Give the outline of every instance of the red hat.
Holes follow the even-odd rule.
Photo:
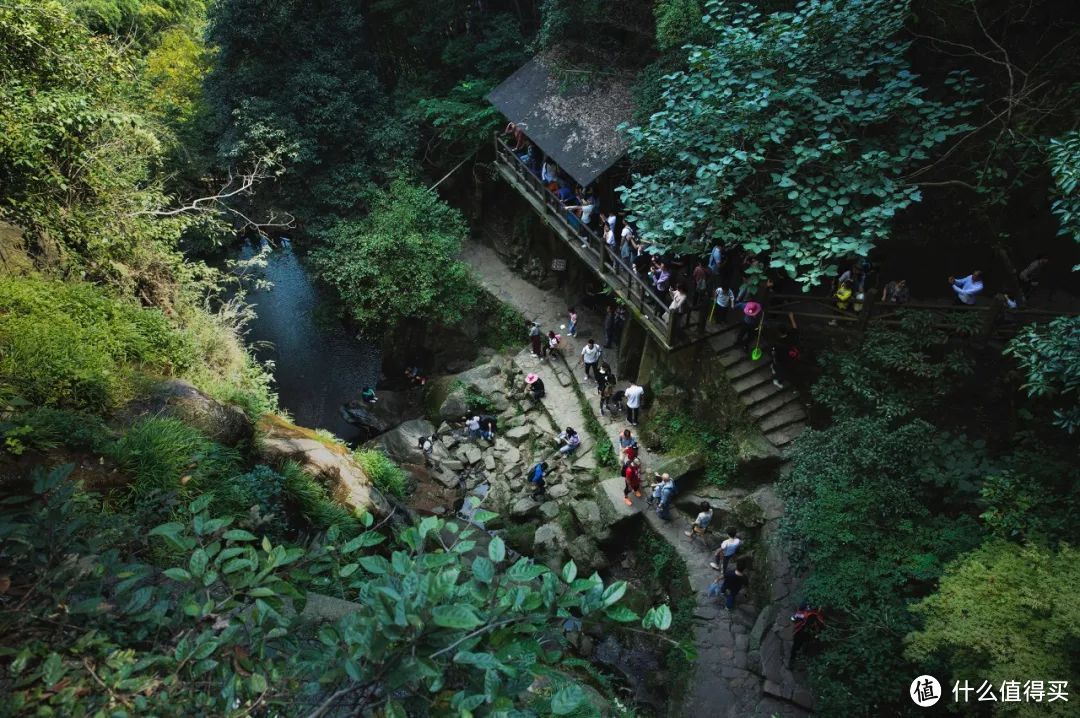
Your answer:
[[[745,303],[743,311],[745,315],[749,317],[754,317],[761,313],[762,307],[760,303],[752,301]]]

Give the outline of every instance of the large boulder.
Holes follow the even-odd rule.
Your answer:
[[[279,417],[271,416],[264,418],[260,425],[262,437],[257,448],[262,460],[272,465],[279,465],[286,461],[295,461],[306,471],[321,478],[330,488],[332,496],[338,501],[352,508],[371,512],[378,516],[387,516],[393,511],[392,506],[371,481],[346,447],[320,438],[313,431],[296,426]]]
[[[388,423],[379,417],[371,410],[371,406],[361,401],[351,401],[341,407],[340,412],[343,419],[350,424],[359,428],[366,439],[377,436],[391,428]]]
[[[432,435],[435,431],[435,427],[430,421],[418,419],[403,423],[395,428],[366,443],[364,447],[380,449],[398,464],[406,464],[425,463],[423,453],[418,445],[420,437]]]
[[[588,536],[582,535],[571,541],[567,549],[579,570],[579,575],[589,575],[606,567],[608,563],[606,556],[595,541]]]
[[[126,422],[133,422],[145,416],[173,416],[196,428],[208,437],[222,444],[233,446],[249,442],[254,434],[254,427],[244,412],[238,407],[220,402],[208,396],[187,381],[175,379],[162,382],[153,387],[146,395],[128,404],[120,414]]]

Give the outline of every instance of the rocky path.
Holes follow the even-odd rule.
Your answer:
[[[622,478],[614,477],[601,481],[602,491],[619,517],[641,513],[657,533],[667,540],[686,564],[696,602],[694,636],[698,655],[683,706],[683,715],[692,718],[784,716],[794,718],[808,715],[806,710],[765,693],[766,681],[751,669],[751,635],[761,607],[745,592],[731,613],[706,594],[717,572],[708,566],[710,551],[700,540],[692,540],[683,535],[692,518],[673,508],[671,521],[661,520],[642,498],[634,498],[632,507],[623,503]],[[586,398],[595,415],[598,409],[595,387],[575,365],[580,348],[593,331],[596,338],[602,336],[598,316],[580,315],[578,339],[567,338],[565,356],[569,365],[561,368],[535,358],[526,348],[514,360],[522,371],[536,371],[542,378],[548,391],[544,406],[557,426],[570,425],[583,430],[584,418],[581,402],[564,377],[568,370]],[[475,243],[467,243],[462,258],[472,267],[474,275],[493,295],[522,312],[527,318],[539,321],[546,331],[565,323],[565,303],[514,274],[491,249]],[[625,422],[599,418],[615,447]],[[580,469],[596,467],[589,438],[579,453]],[[642,463],[648,478],[661,459],[641,446]]]

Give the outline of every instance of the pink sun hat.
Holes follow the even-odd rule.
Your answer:
[[[749,317],[754,317],[761,313],[762,307],[760,303],[752,301],[746,303],[743,310],[745,315]]]
[[[527,384],[532,384],[539,380],[539,376],[535,373],[531,373],[527,375],[525,380]]]

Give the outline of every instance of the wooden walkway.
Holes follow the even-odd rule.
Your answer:
[[[653,288],[603,242],[603,238],[573,218],[559,199],[536,177],[501,139],[495,137],[496,167],[503,178],[514,187],[553,231],[582,262],[598,275],[631,312],[635,318],[666,351],[676,351],[709,339],[723,330],[713,327],[676,327],[667,311],[668,303],[654,292]]]

